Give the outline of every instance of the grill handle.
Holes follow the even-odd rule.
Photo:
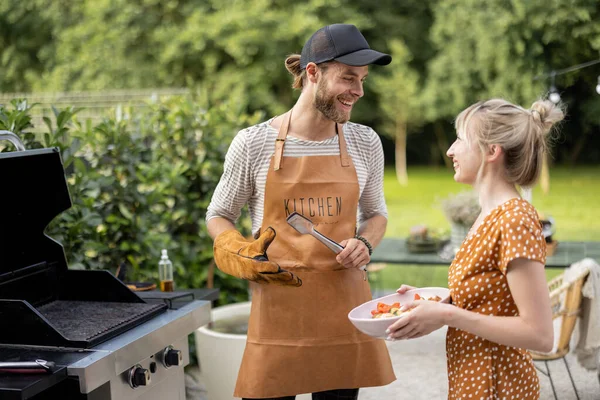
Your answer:
[[[11,373],[30,373],[51,372],[55,366],[54,362],[39,359],[34,361],[24,361],[4,362],[0,362],[0,372]]]
[[[25,151],[25,149],[24,145],[18,136],[14,133],[9,131],[4,130],[0,130],[0,140],[6,140],[12,143],[17,150],[18,151]]]

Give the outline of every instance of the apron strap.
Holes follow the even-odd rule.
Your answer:
[[[278,136],[276,140],[275,146],[274,163],[274,170],[276,171],[280,169],[283,155],[284,145],[287,135],[291,118],[292,111],[290,110],[283,116],[283,120],[279,130]]]
[[[274,170],[276,171],[280,169],[282,163],[284,146],[288,131],[291,119],[292,109],[283,115],[283,120],[279,130],[275,145],[274,164]],[[341,165],[344,167],[349,167],[350,165],[346,142],[343,133],[343,126],[336,122],[336,130],[338,135]]]
[[[343,130],[343,125],[336,123],[336,130],[338,134],[339,145],[340,149],[340,153],[341,165],[344,167],[349,167],[350,165],[346,142],[344,137]]]

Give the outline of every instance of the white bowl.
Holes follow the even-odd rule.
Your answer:
[[[349,312],[348,317],[354,326],[362,332],[373,337],[385,339],[388,336],[385,331],[393,323],[409,313],[394,317],[373,319],[371,311],[377,309],[377,303],[381,302],[390,305],[397,302],[402,305],[412,302],[416,293],[425,298],[436,296],[442,297],[442,302],[448,302],[450,294],[449,289],[440,287],[428,287],[426,288],[420,288],[409,290],[403,294],[396,293],[366,302],[355,308]]]

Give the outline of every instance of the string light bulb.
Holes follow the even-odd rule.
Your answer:
[[[559,70],[553,70],[548,73],[544,73],[533,78],[535,80],[551,77],[551,82],[548,99],[556,104],[560,102],[561,98],[555,86],[555,78],[557,75],[561,75],[569,73],[595,65],[600,64],[600,59],[596,59],[583,63],[575,65]],[[600,95],[600,76],[598,76],[598,83],[596,87],[596,92]]]
[[[561,99],[560,95],[557,90],[555,86],[551,86],[550,91],[549,98],[552,103],[557,104],[559,103]]]
[[[554,103],[554,104],[558,104],[560,102],[561,98],[555,86],[555,81],[556,71],[552,71],[550,77],[551,75],[551,84],[549,96],[550,101]]]

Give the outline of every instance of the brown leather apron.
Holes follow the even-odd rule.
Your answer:
[[[348,320],[347,315],[351,309],[371,299],[370,287],[361,270],[354,268],[348,269],[336,262],[334,253],[310,235],[301,235],[286,223],[287,216],[295,210],[312,220],[318,231],[338,242],[355,236],[359,193],[359,186],[355,169],[347,150],[341,124],[337,126],[341,156],[323,156],[283,157],[283,146],[289,127],[291,111],[284,116],[276,144],[275,154],[271,161],[266,181],[263,226],[273,226],[277,235],[267,252],[269,259],[275,261],[301,278],[304,285],[298,288],[252,284],[252,303],[247,342],[234,395],[246,398],[261,398],[278,397],[336,389],[345,389],[386,385],[394,381],[395,377],[385,342],[360,333]]]

